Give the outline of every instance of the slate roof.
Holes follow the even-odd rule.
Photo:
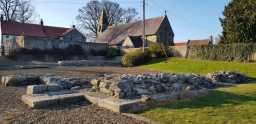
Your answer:
[[[211,44],[210,39],[204,39],[202,40],[189,40],[188,43],[189,46],[205,46],[210,44],[210,42]]]
[[[143,28],[143,21],[137,21],[137,22],[120,25],[118,26],[110,27],[96,38],[96,42],[101,43],[109,43],[114,45],[115,44],[120,44],[120,41],[124,40],[126,37],[131,36],[142,36]],[[166,17],[164,16],[160,16],[162,17],[153,18],[145,20],[146,30],[146,35],[151,35],[156,34],[161,25],[163,21]]]
[[[63,36],[74,29],[70,28],[57,27],[47,26],[43,26],[39,24],[29,24],[21,23],[13,21],[2,21],[1,24],[1,30],[3,35],[14,35],[19,36],[21,35],[35,37],[55,38],[57,38]]]

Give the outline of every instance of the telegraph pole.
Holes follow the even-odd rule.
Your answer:
[[[143,51],[144,53],[145,51],[145,44],[146,40],[145,31],[145,0],[143,0],[143,47],[142,45],[143,49],[142,47]]]

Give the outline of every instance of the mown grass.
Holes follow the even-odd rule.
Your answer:
[[[178,58],[171,58],[166,61],[160,60],[154,60],[149,63],[149,64],[141,66],[141,68],[148,70],[157,71],[167,72],[180,73],[189,73],[206,74],[211,72],[220,71],[235,71],[243,73],[253,77],[256,77],[256,63],[248,63],[232,62],[216,61],[198,60],[194,60]]]
[[[256,83],[251,83],[249,84],[245,84],[234,87],[222,88],[217,89],[209,91],[209,95],[195,100],[188,101],[181,101],[164,106],[155,108],[150,110],[139,113],[140,114],[155,121],[165,124],[256,124]],[[210,61],[194,60],[190,60],[175,58],[170,58],[167,63],[160,61],[154,61],[147,65],[142,66],[141,68],[146,69],[157,71],[171,72],[180,73],[190,73],[207,74],[207,73],[221,70],[225,70],[236,71],[244,73],[252,77],[256,78],[256,63],[246,63],[230,62]]]

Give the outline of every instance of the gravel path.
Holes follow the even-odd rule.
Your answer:
[[[87,103],[82,103],[77,105],[61,106],[56,108],[42,109],[31,109],[27,108],[27,106],[22,103],[20,99],[22,94],[25,94],[25,88],[19,87],[20,88],[14,87],[9,87],[5,88],[0,86],[0,123],[7,124],[148,124],[144,122],[116,113],[107,110]]]
[[[40,69],[30,69],[12,70],[0,70],[0,75],[20,74],[37,74],[42,75],[49,74],[56,75],[75,76],[93,76],[99,74],[125,74],[129,73],[132,74],[136,74],[148,72],[139,68],[131,68],[113,67],[58,67],[58,68]]]

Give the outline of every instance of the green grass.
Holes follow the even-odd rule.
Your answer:
[[[141,66],[141,68],[154,71],[170,72],[179,73],[189,73],[206,74],[211,72],[220,71],[237,71],[248,75],[254,77],[256,77],[256,63],[245,63],[233,62],[213,61],[197,60],[193,60],[178,58],[171,58],[167,60],[167,64],[166,61],[156,60],[151,61],[150,64],[145,65]]]
[[[252,83],[248,84],[245,84],[234,87],[224,88],[215,89],[210,91],[209,95],[195,100],[188,101],[181,101],[164,106],[156,108],[139,113],[140,114],[155,121],[165,124],[256,124],[256,83]],[[211,72],[222,70],[231,70],[241,72],[249,75],[256,78],[256,63],[246,63],[228,62],[210,61],[194,60],[190,60],[175,58],[168,59],[168,63],[154,61],[150,64],[142,66],[141,68],[146,69],[158,71],[170,72],[179,73],[192,73],[205,74]]]

